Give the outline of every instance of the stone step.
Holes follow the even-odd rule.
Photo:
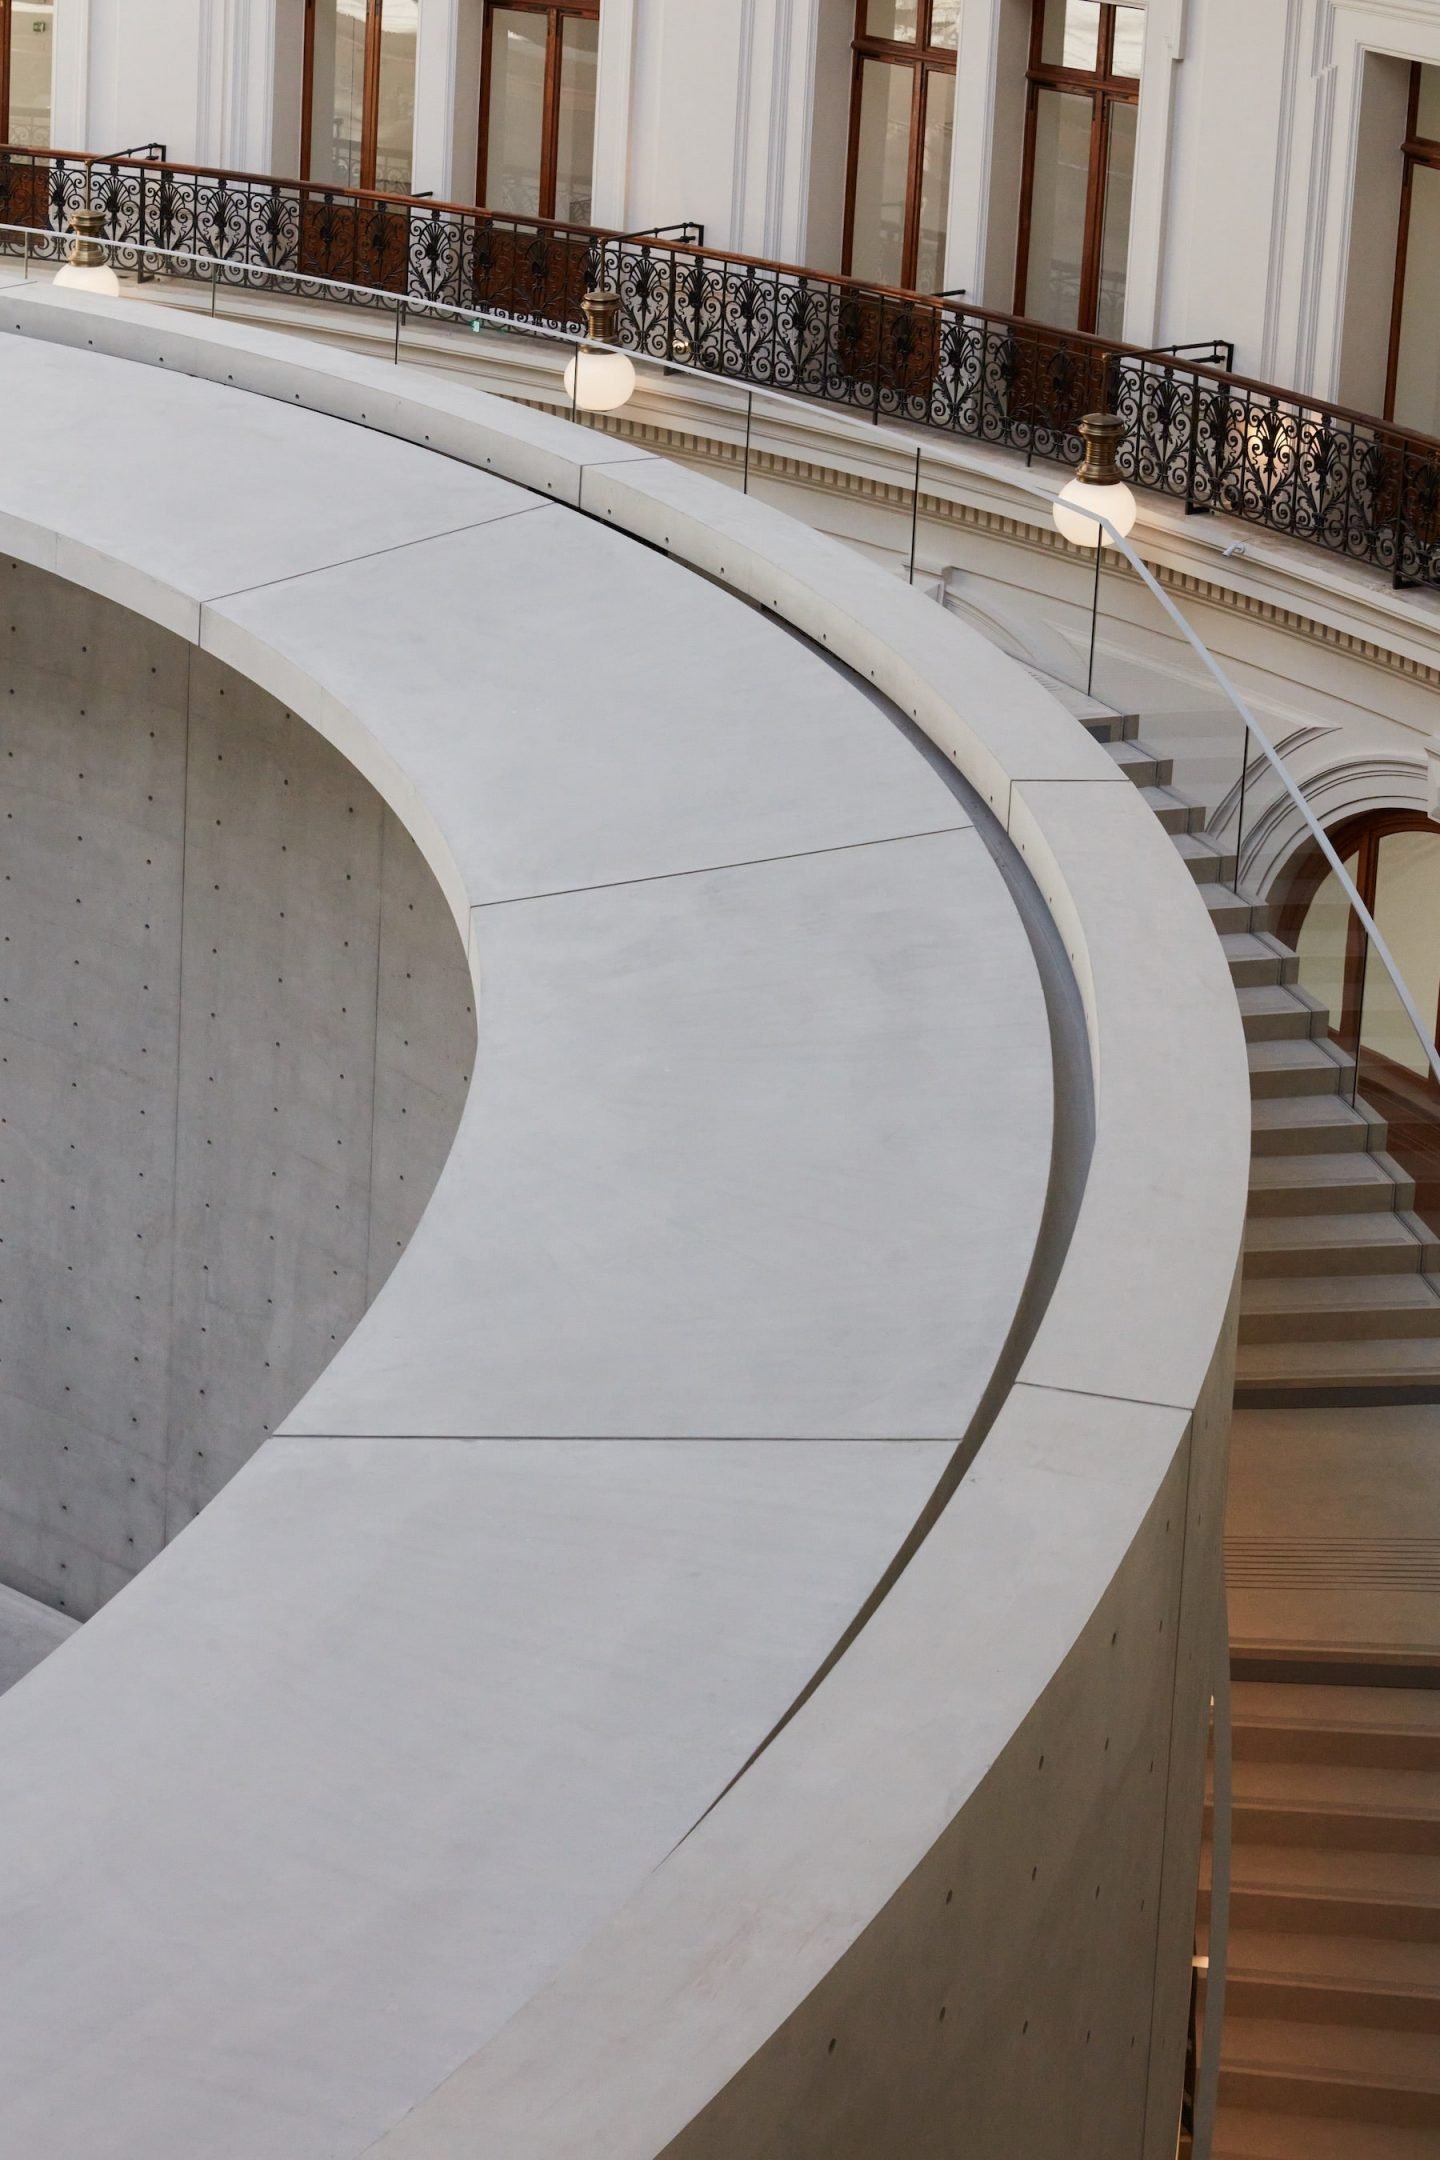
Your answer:
[[[1277,2114],[1225,2107],[1218,2112],[1212,2160],[1440,2160],[1440,2139],[1433,2131],[1352,2122],[1286,2112]]]
[[[1353,1104],[1337,1096],[1265,1099],[1252,1101],[1252,1155],[1334,1155],[1346,1151],[1362,1151],[1385,1144],[1386,1126],[1360,1099]]]
[[[1173,836],[1173,844],[1197,882],[1202,884],[1223,883],[1234,879],[1236,868],[1236,857],[1225,853],[1211,840],[1199,833],[1181,833]]]
[[[1243,892],[1237,894],[1232,886],[1218,883],[1200,883],[1198,890],[1208,909],[1217,932],[1269,930],[1274,912],[1267,903]]]
[[[1221,2057],[1221,2104],[1298,2113],[1405,2128],[1440,2129],[1440,2054],[1430,2033],[1398,2032],[1360,2027],[1226,2016]]]
[[[1232,978],[1237,987],[1264,984],[1294,983],[1298,972],[1298,960],[1293,951],[1267,931],[1223,933],[1221,939]]]
[[[1262,1276],[1409,1273],[1440,1268],[1440,1243],[1417,1215],[1393,1210],[1354,1213],[1249,1216],[1245,1233],[1245,1273],[1248,1281]]]
[[[1440,1775],[1433,1771],[1358,1765],[1256,1761],[1248,1758],[1235,1763],[1231,1834],[1237,1843],[1324,1845],[1354,1851],[1406,1852],[1440,1856]]]
[[[1260,1390],[1279,1395],[1289,1391],[1338,1390],[1348,1388],[1413,1390],[1425,1400],[1440,1388],[1440,1347],[1433,1338],[1408,1336],[1378,1337],[1349,1340],[1253,1341],[1242,1345],[1237,1359],[1236,1388],[1249,1396]]]
[[[1240,1340],[1245,1343],[1319,1341],[1329,1344],[1355,1338],[1440,1337],[1440,1292],[1430,1278],[1417,1274],[1408,1276],[1265,1277],[1246,1281],[1241,1295]]]
[[[1310,1845],[1257,1845],[1247,1840],[1236,1844],[1232,1853],[1230,1922],[1235,1929],[1332,1937],[1339,1935],[1440,1945],[1440,1857],[1409,1852]],[[1202,1868],[1200,1917],[1208,1923],[1209,1853]]]
[[[1328,1035],[1328,1011],[1297,982],[1292,985],[1262,984],[1237,988],[1237,997],[1247,1041],[1254,1042],[1310,1038],[1324,1042]]]
[[[1440,1944],[1367,1938],[1233,1929],[1228,1937],[1225,2006],[1227,2015],[1298,2018],[1309,2022],[1365,2025],[1398,2030],[1440,2032]]]
[[[1353,1092],[1354,1059],[1348,1053],[1328,1041],[1319,1041],[1308,1038],[1250,1041],[1247,1046],[1252,1097],[1274,1097]]]
[[[1236,1681],[1232,1688],[1232,1731],[1235,1760],[1334,1764],[1440,1772],[1440,1690],[1372,1688]]]
[[[1202,831],[1207,813],[1202,805],[1168,785],[1141,785],[1142,797],[1158,818],[1164,830],[1171,835],[1189,834]]]
[[[1104,713],[1096,711],[1087,713],[1082,723],[1093,739],[1104,745],[1123,740],[1134,740],[1138,735],[1140,720],[1138,714]],[[1097,701],[1085,700],[1086,705],[1094,705]]]
[[[1359,1214],[1411,1209],[1415,1199],[1415,1183],[1388,1154],[1362,1151],[1339,1154],[1259,1155],[1252,1156],[1249,1211],[1251,1219],[1284,1216]]]
[[[1169,787],[1173,775],[1173,760],[1161,757],[1142,741],[1122,739],[1106,742],[1103,746],[1116,764],[1137,787]]]

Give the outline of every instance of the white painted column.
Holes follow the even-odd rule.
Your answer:
[[[977,303],[1009,311],[1013,302],[1031,9],[1030,0],[964,0],[959,27],[954,135],[944,283],[947,290],[961,288]]]
[[[598,45],[596,129],[594,151],[593,222],[600,226],[623,231],[630,226],[633,89],[638,21],[642,0],[602,0]]]

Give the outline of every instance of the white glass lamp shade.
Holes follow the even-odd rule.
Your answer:
[[[53,281],[56,286],[85,291],[99,296],[114,298],[119,296],[120,286],[115,271],[107,264],[88,266],[67,262],[57,273]]]
[[[576,410],[590,412],[616,411],[629,401],[635,391],[636,375],[633,364],[625,354],[587,347],[580,348],[571,358],[564,372],[564,387]]]
[[[1108,540],[1109,536],[1095,518],[1083,515],[1070,505],[1077,505],[1106,518],[1119,536],[1127,537],[1135,524],[1137,505],[1130,489],[1122,480],[1101,485],[1076,478],[1067,483],[1052,504],[1054,521],[1062,537],[1077,547],[1094,547]]]

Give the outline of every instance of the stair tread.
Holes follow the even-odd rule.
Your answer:
[[[1220,933],[1227,959],[1234,960],[1253,958],[1289,959],[1294,957],[1292,950],[1266,931],[1236,931]],[[1201,836],[1192,835],[1171,836],[1178,843],[1186,839],[1195,840]]]
[[[1440,2160],[1440,2131],[1404,2128],[1334,2119],[1221,2107],[1217,2118],[1213,2160]]]
[[[1383,1901],[1427,1909],[1440,1908],[1440,1856],[1394,1852],[1381,1849],[1256,1843],[1246,1840],[1235,1844],[1231,1859],[1232,1887],[1238,1890],[1268,1889],[1289,1894],[1317,1894],[1359,1902]]]
[[[1352,1069],[1353,1061],[1347,1054],[1327,1042],[1306,1036],[1248,1041],[1246,1046],[1250,1069],[1254,1071],[1324,1071],[1338,1078]]]
[[[1230,1931],[1227,1948],[1227,1978],[1257,1978],[1331,1984],[1349,1988],[1440,1999],[1440,1944],[1355,1935],[1293,1933],[1240,1927]]]
[[[1222,2046],[1222,2064],[1225,2068],[1250,2067],[1310,2075],[1325,2083],[1346,2082],[1440,2094],[1440,2051],[1432,2033],[1355,2025],[1323,2024],[1294,2019],[1271,2019],[1226,2016]]]
[[[1277,1383],[1351,1385],[1419,1384],[1440,1382],[1440,1351],[1433,1337],[1364,1337],[1331,1342],[1314,1341],[1262,1342],[1241,1345],[1237,1361],[1237,1384],[1244,1386]]]
[[[1290,1311],[1313,1313],[1365,1309],[1381,1313],[1391,1310],[1420,1311],[1434,1307],[1440,1325],[1440,1293],[1428,1275],[1278,1276],[1246,1280],[1242,1307],[1247,1311],[1274,1313]]]
[[[1267,984],[1238,986],[1236,994],[1242,1013],[1257,1013],[1299,1011],[1309,1015],[1323,1010],[1318,1001],[1299,984]],[[1234,900],[1227,888],[1216,888]]]
[[[1232,1684],[1232,1723],[1237,1730],[1242,1726],[1301,1726],[1311,1730],[1414,1732],[1440,1735],[1440,1690],[1368,1688],[1275,1682],[1237,1681]]]
[[[1346,1099],[1323,1096],[1261,1098],[1252,1103],[1252,1123],[1266,1127],[1289,1126],[1315,1127],[1368,1125],[1370,1119]]]
[[[1272,1215],[1249,1217],[1245,1230],[1246,1248],[1257,1250],[1333,1247],[1337,1251],[1356,1246],[1393,1246],[1409,1250],[1418,1259],[1423,1243],[1408,1212],[1394,1209],[1380,1209],[1367,1213]]]
[[[1327,1183],[1348,1187],[1371,1185],[1389,1192],[1395,1189],[1396,1182],[1387,1157],[1366,1151],[1332,1154],[1318,1153],[1299,1156],[1267,1156],[1254,1158],[1251,1168],[1251,1185],[1268,1188],[1299,1187],[1307,1189]]]
[[[1302,1762],[1238,1760],[1232,1769],[1235,1801],[1272,1803],[1368,1816],[1417,1815],[1433,1818],[1437,1827],[1436,1854],[1440,1857],[1440,1772],[1432,1770]]]

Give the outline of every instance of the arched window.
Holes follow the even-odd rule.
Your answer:
[[[416,54],[419,0],[306,0],[302,126],[302,176],[319,183],[407,194],[412,186]]]
[[[19,147],[42,148],[50,146],[52,93],[53,0],[0,0],[0,140]]]
[[[843,259],[845,272],[878,285],[933,292],[943,287],[960,0],[857,0]]]
[[[1055,327],[1121,337],[1145,15],[1143,8],[1100,0],[1035,0],[1030,57],[1015,301],[1016,312]]]
[[[585,225],[591,223],[599,20],[597,0],[487,0],[479,136],[478,201],[491,210]]]

